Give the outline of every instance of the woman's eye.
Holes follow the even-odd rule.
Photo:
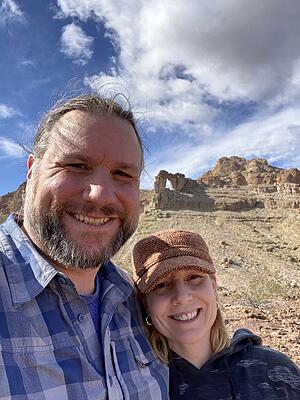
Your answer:
[[[203,280],[204,276],[200,275],[192,275],[187,278],[191,281],[199,282]]]
[[[167,287],[171,285],[170,284],[169,282],[161,282],[157,284],[155,288],[156,289],[162,289]]]

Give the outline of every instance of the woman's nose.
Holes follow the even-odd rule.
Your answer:
[[[173,300],[174,304],[182,304],[189,303],[192,299],[192,294],[188,285],[182,282],[177,282],[173,287]]]

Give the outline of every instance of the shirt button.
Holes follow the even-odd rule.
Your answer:
[[[80,323],[84,321],[86,317],[86,315],[84,314],[79,314],[77,318]]]

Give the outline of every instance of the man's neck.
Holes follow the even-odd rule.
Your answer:
[[[77,270],[71,269],[66,269],[58,265],[51,263],[58,271],[62,272],[72,281],[76,288],[77,292],[81,295],[89,295],[95,292],[95,279],[98,271],[100,267],[96,269]]]

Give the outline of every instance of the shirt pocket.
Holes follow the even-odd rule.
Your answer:
[[[139,338],[131,336],[111,342],[111,349],[114,371],[123,393],[124,399],[135,400],[149,398],[161,399],[161,391],[158,382],[163,374],[162,368],[167,368],[162,365],[158,358],[146,340],[141,337]]]

